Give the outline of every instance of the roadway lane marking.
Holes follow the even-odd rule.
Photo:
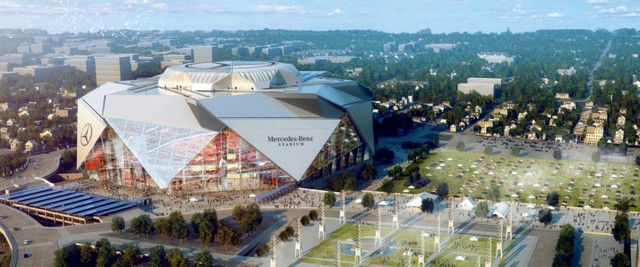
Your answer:
[[[53,245],[53,243],[51,242],[44,242],[42,243],[34,243],[26,245],[20,245],[19,247],[22,249],[27,249],[31,248],[40,247],[51,245]]]

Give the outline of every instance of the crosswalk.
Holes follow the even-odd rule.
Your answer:
[[[42,242],[40,243],[33,243],[25,245],[20,245],[19,247],[20,249],[24,249],[40,247],[49,246],[54,244],[51,242]]]

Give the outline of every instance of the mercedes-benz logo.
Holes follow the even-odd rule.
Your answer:
[[[88,123],[83,126],[81,133],[80,142],[82,146],[87,146],[89,143],[92,137],[92,128],[91,124]]]

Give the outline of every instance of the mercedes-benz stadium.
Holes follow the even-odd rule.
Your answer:
[[[169,68],[154,79],[106,83],[78,100],[78,168],[83,168],[91,179],[110,181],[115,184],[140,188],[156,187],[171,192],[206,192],[251,189],[268,189],[294,182],[323,177],[369,160],[374,149],[370,90],[354,81],[322,77],[323,72],[311,71],[298,71],[293,65],[276,62],[233,61],[189,64]]]

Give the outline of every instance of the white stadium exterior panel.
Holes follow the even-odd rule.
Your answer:
[[[339,119],[303,119],[283,118],[261,119],[235,119],[222,119],[222,121],[235,131],[248,142],[263,153],[271,160],[294,178],[300,180],[309,165],[318,153],[340,121]]]
[[[82,163],[89,153],[91,149],[96,143],[107,124],[101,117],[88,106],[84,100],[80,100],[78,103],[78,118],[77,127],[78,131],[77,144],[77,163],[76,168],[79,168]]]

